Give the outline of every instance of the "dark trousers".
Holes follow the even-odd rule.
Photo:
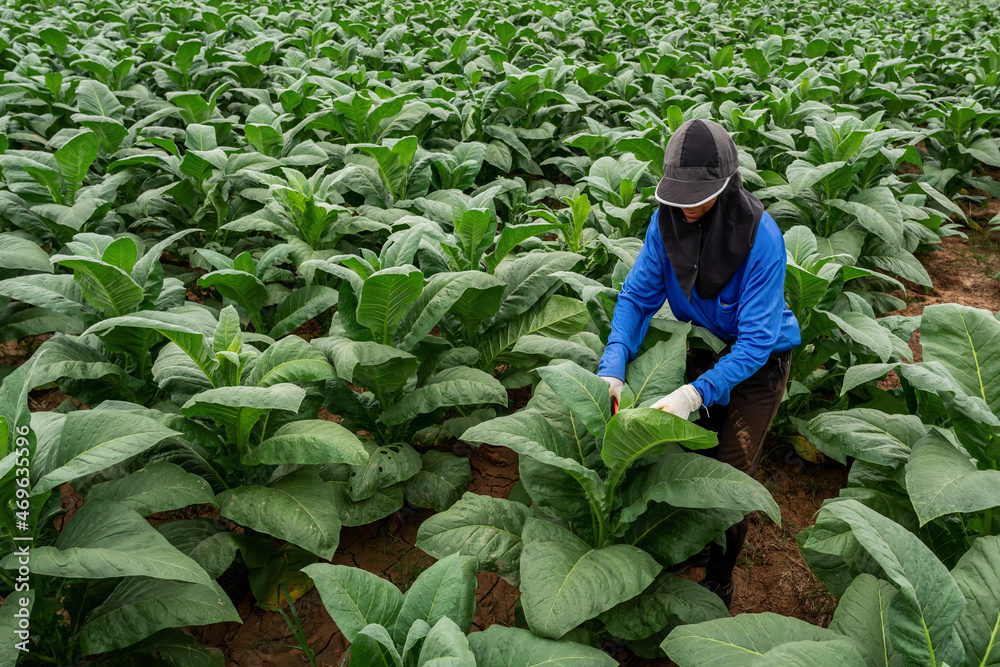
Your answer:
[[[791,354],[789,350],[771,354],[763,366],[751,376],[733,388],[728,405],[715,405],[701,409],[697,424],[718,433],[719,444],[714,448],[696,451],[731,465],[754,478],[759,464],[765,435],[778,410],[789,374]],[[725,531],[725,549],[713,541],[706,569],[706,580],[722,583],[729,581],[745,540],[748,527],[748,516]],[[728,346],[720,353],[699,349],[689,349],[687,359],[687,381],[692,382],[709,369],[729,350]]]

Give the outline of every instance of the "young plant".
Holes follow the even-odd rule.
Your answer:
[[[315,564],[302,569],[314,580],[326,609],[350,644],[350,665],[356,667],[435,667],[446,665],[457,667],[531,667],[544,664],[585,664],[599,667],[616,665],[615,660],[599,650],[569,641],[557,642],[539,638],[524,630],[493,625],[487,631],[470,634],[476,603],[476,559],[455,554],[442,559],[420,574],[404,595],[390,582],[362,569],[339,565]]]

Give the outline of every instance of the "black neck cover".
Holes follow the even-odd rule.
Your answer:
[[[715,203],[699,220],[693,223],[686,221],[680,208],[660,204],[658,218],[659,230],[671,265],[679,284],[690,301],[692,288],[696,286],[698,296],[704,299],[714,299],[733,276],[752,248],[758,225],[764,210],[763,203],[743,188],[738,172],[732,178]]]

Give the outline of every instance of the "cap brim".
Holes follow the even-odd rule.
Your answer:
[[[687,182],[663,177],[657,186],[655,193],[655,197],[658,202],[665,205],[685,208],[698,206],[705,203],[721,194],[733,176],[727,178],[704,182]]]

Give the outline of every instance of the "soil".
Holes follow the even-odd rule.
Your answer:
[[[307,341],[324,336],[323,335],[323,326],[315,319],[310,319],[292,332],[292,335],[298,335]]]
[[[40,334],[6,342],[0,343],[0,366],[9,366],[16,368],[26,361],[42,343],[52,337],[52,333]]]

